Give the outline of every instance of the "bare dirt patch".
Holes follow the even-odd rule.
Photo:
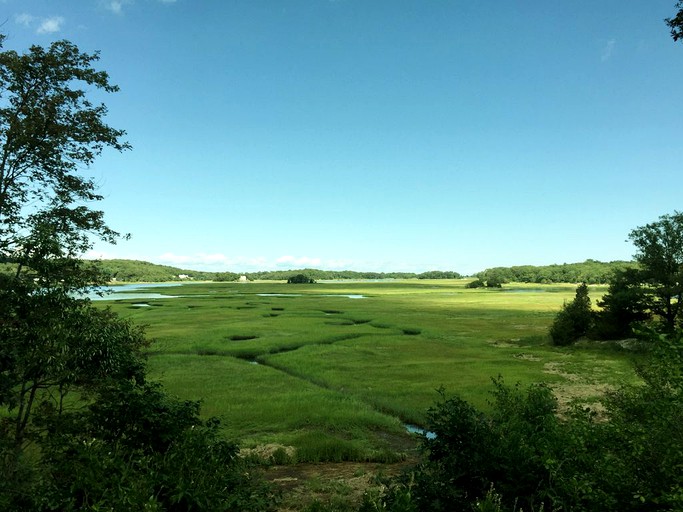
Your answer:
[[[603,396],[608,392],[614,389],[614,386],[604,383],[589,382],[584,378],[577,374],[566,371],[563,363],[557,362],[549,362],[544,364],[544,372],[550,374],[558,375],[566,379],[566,383],[558,383],[551,386],[558,401],[560,413],[567,410],[573,401],[587,401],[591,402],[590,408],[599,414],[605,410],[598,398]]]
[[[282,491],[282,501],[277,508],[278,512],[294,512],[302,510],[316,501],[321,504],[340,503],[345,503],[351,506],[360,505],[364,495],[368,490],[382,486],[378,481],[378,476],[388,477],[397,475],[415,464],[414,460],[390,464],[347,462],[343,463],[297,464],[271,467],[266,470],[265,477]]]

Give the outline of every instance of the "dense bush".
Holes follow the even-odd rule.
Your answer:
[[[46,435],[36,438],[42,458],[29,466],[18,452],[6,444],[2,450],[5,477],[0,484],[0,508],[7,511],[20,510],[60,511],[77,510],[203,510],[246,511],[269,510],[274,502],[268,488],[248,464],[237,456],[237,446],[222,438],[217,420],[202,421],[198,416],[199,408],[196,402],[181,402],[167,396],[157,385],[138,386],[127,382],[116,382],[100,390],[85,410],[60,414],[42,415],[40,422]]]
[[[648,291],[642,284],[642,274],[637,270],[631,269],[614,273],[607,292],[597,304],[601,309],[596,315],[593,336],[598,339],[618,339],[633,336],[633,329],[634,325],[650,320],[652,316]]]
[[[587,334],[591,330],[594,316],[591,306],[587,285],[584,283],[577,287],[575,298],[571,302],[565,303],[557,315],[552,324],[549,331],[553,344],[562,346],[571,344]]]
[[[467,282],[466,288],[474,289],[484,287],[486,286],[484,282],[480,279],[476,279],[472,281],[468,283]]]
[[[314,284],[316,280],[304,274],[297,274],[289,277],[287,280],[287,284]]]

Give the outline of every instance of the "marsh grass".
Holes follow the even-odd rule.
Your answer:
[[[607,345],[589,344],[559,349],[548,344],[547,329],[563,302],[574,297],[575,286],[508,285],[501,291],[465,288],[466,280],[324,283],[297,288],[297,296],[259,296],[292,292],[284,283],[214,283],[182,285],[182,298],[148,300],[149,307],[130,309],[133,299],[110,303],[113,309],[147,327],[148,336],[154,340],[150,350],[150,374],[181,398],[202,400],[204,415],[221,417],[227,435],[248,447],[270,442],[295,447],[305,460],[383,458],[388,452],[400,457],[400,451],[416,441],[404,432],[401,422],[423,425],[426,409],[436,400],[438,387],[458,394],[484,410],[488,404],[491,378],[500,375],[509,383],[547,382],[571,397],[571,388],[596,398],[604,387],[633,379],[630,353]],[[591,287],[593,302],[605,289]],[[349,299],[341,294],[364,295],[365,299]]]

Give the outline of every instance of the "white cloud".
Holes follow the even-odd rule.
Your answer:
[[[15,23],[22,25],[28,28],[35,19],[35,17],[27,13],[22,13],[15,16]]]
[[[603,48],[601,54],[601,61],[604,62],[608,60],[612,57],[615,47],[616,43],[616,39],[610,39]]]
[[[109,0],[105,5],[106,8],[115,14],[122,14],[124,3],[129,3],[124,0]]]
[[[123,14],[125,6],[133,4],[135,0],[104,0],[103,3],[104,7],[115,14],[119,15]],[[156,0],[160,3],[167,4],[171,4],[176,3],[177,0]]]
[[[60,31],[63,23],[64,23],[64,18],[60,16],[56,16],[42,20],[37,30],[37,33],[42,34],[54,33]]]

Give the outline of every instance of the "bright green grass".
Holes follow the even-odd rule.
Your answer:
[[[592,399],[604,386],[634,380],[629,355],[603,346],[556,348],[548,345],[547,328],[564,301],[573,299],[576,286],[508,285],[502,290],[468,290],[463,280],[441,281],[349,282],[290,285],[279,283],[224,283],[190,284],[157,292],[184,295],[180,299],[132,300],[110,302],[113,309],[147,327],[148,336],[154,340],[150,352],[150,375],[162,381],[171,392],[183,398],[202,399],[205,415],[222,417],[227,435],[247,446],[271,442],[296,446],[301,450],[315,442],[335,460],[380,457],[377,453],[402,443],[400,422],[422,423],[441,386],[485,409],[491,388],[490,379],[500,375],[509,383],[547,382],[565,394],[581,385],[581,398]],[[597,299],[606,290],[592,287],[591,298]],[[366,299],[349,299],[341,294],[363,294]],[[259,296],[263,293],[301,294],[297,296]],[[151,307],[133,307],[144,301]],[[316,454],[307,454],[308,460],[316,460]]]
[[[311,431],[328,433],[341,439],[356,439],[364,452],[388,448],[388,444],[376,433],[384,432],[398,437],[404,431],[396,418],[378,412],[369,405],[349,395],[321,388],[304,380],[289,376],[272,368],[228,357],[189,356],[172,354],[155,356],[150,359],[150,372],[163,382],[168,391],[182,397],[202,397],[202,412],[207,416],[219,416],[226,434],[233,439],[240,439],[244,446],[273,442],[301,447],[297,440]]]

